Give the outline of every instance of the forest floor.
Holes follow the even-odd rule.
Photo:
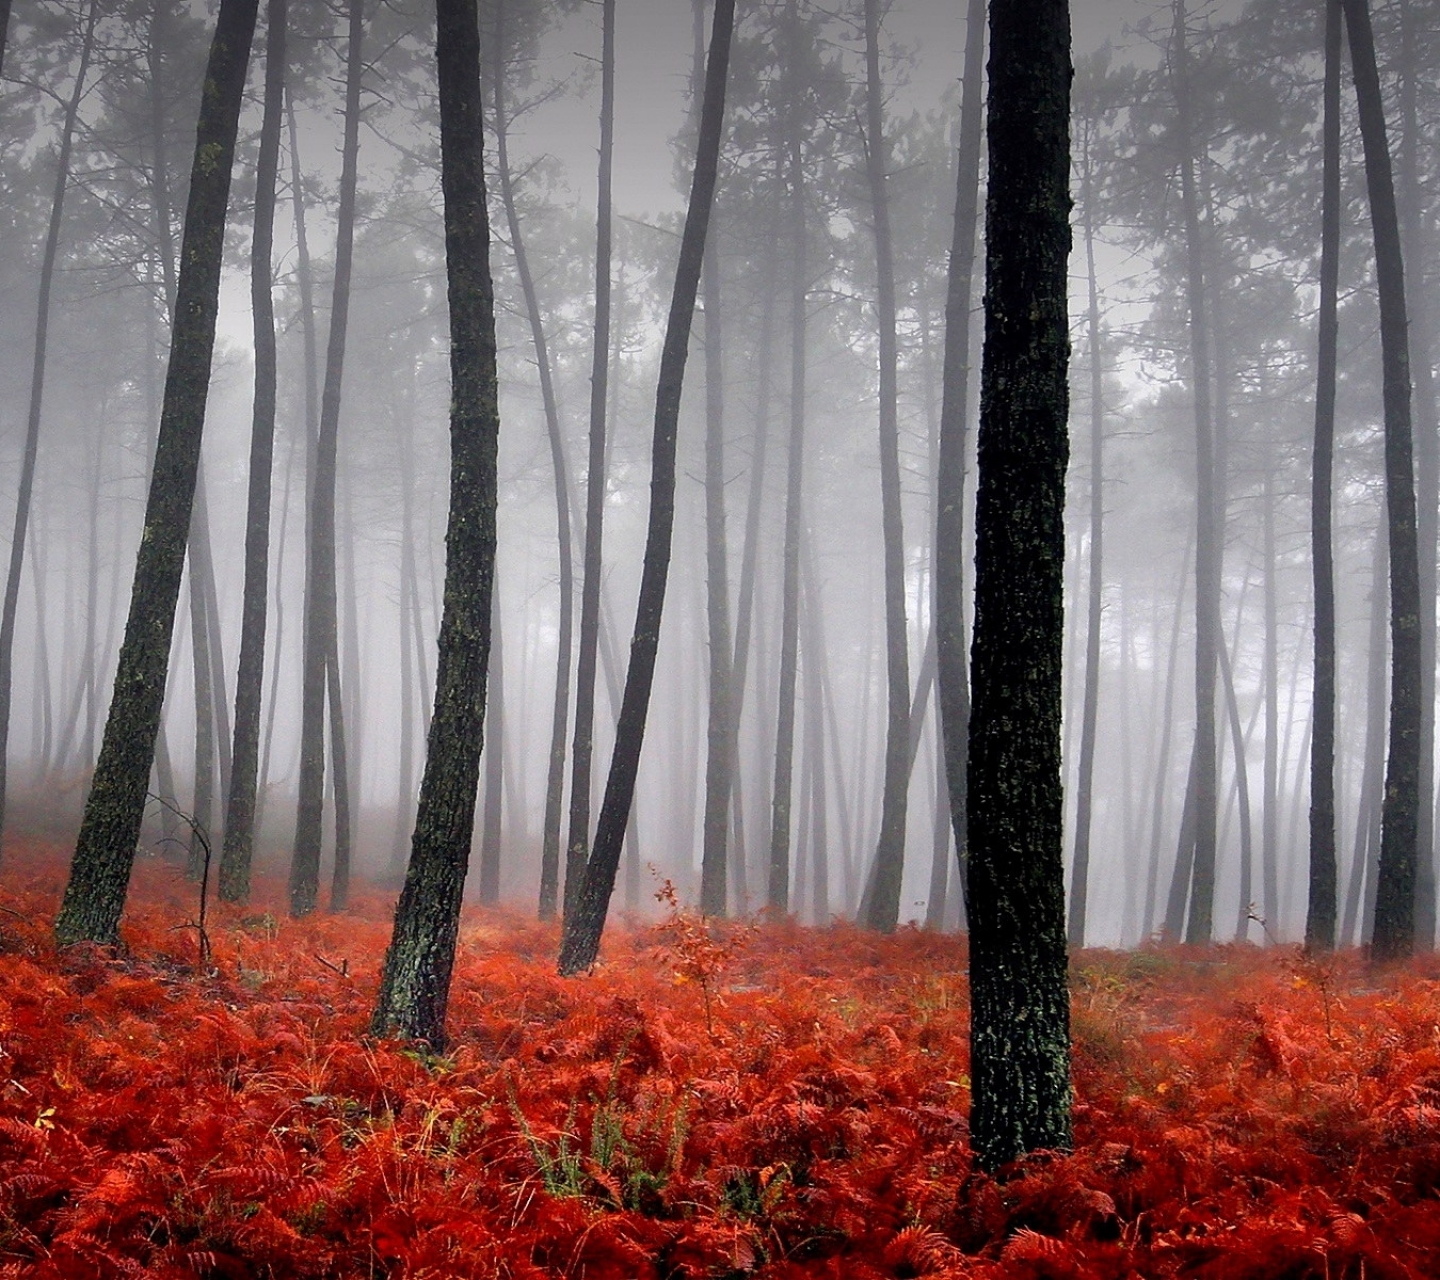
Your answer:
[[[1440,1276],[1440,963],[1372,974],[1352,955],[1318,966],[1289,948],[1083,952],[1074,959],[1075,1153],[1038,1156],[1000,1181],[973,1174],[968,1150],[967,1001],[964,941],[908,929],[885,939],[847,927],[727,926],[715,937],[672,903],[668,923],[615,930],[594,975],[565,981],[554,974],[557,932],[511,912],[468,910],[463,921],[445,1056],[431,1057],[364,1034],[389,927],[390,899],[365,889],[349,914],[290,922],[273,883],[246,909],[211,908],[209,962],[198,961],[195,892],[169,865],[142,859],[125,921],[123,954],[83,948],[58,956],[50,940],[65,851],[10,848],[0,889],[0,1276],[56,1277],[744,1277],[1224,1277],[1285,1280]]]

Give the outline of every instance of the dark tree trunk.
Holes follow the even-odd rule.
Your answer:
[[[127,622],[105,734],[55,932],[61,946],[86,940],[115,944],[137,841],[160,718],[175,610],[183,568],[203,427],[215,330],[226,209],[238,119],[258,0],[222,0],[207,66],[183,238],[175,324],[153,472]]]
[[[259,739],[269,580],[269,530],[276,407],[277,355],[272,289],[273,226],[283,105],[287,0],[268,0],[264,105],[257,173],[255,218],[251,260],[251,295],[255,351],[255,380],[249,470],[242,619],[235,701],[235,721],[231,776],[219,881],[220,896],[226,901],[245,902],[249,896],[259,755]]]
[[[1335,818],[1336,633],[1332,509],[1337,347],[1337,302],[1340,237],[1340,94],[1342,33],[1340,0],[1326,0],[1324,38],[1325,43],[1321,254],[1316,397],[1314,427],[1311,530],[1314,606],[1313,728],[1311,737],[1309,879],[1305,946],[1312,951],[1328,952],[1336,945],[1337,877]]]
[[[565,911],[568,916],[582,881],[590,845],[590,801],[593,754],[594,703],[600,627],[604,504],[606,483],[606,418],[611,318],[612,188],[615,74],[615,0],[602,0],[602,78],[595,271],[595,301],[581,606],[576,673],[575,720],[565,868]],[[540,918],[553,918],[559,889],[557,868],[542,867]]]
[[[1018,0],[991,10],[986,308],[976,521],[976,601],[969,773],[972,1144],[979,1167],[992,1171],[1031,1150],[1069,1148],[1071,1104],[1060,742],[1068,343],[1067,266],[1069,247],[1069,16],[1065,0]]]
[[[1391,676],[1389,737],[1372,954],[1380,961],[1410,956],[1414,947],[1417,843],[1420,798],[1421,662],[1419,574],[1406,307],[1400,237],[1385,122],[1367,0],[1343,0],[1359,113],[1374,244],[1382,349],[1386,498],[1391,584]]]
[[[1196,434],[1196,639],[1195,684],[1196,725],[1193,764],[1193,850],[1187,880],[1189,908],[1185,931],[1186,942],[1205,944],[1212,937],[1218,805],[1216,721],[1216,683],[1218,660],[1220,579],[1222,550],[1216,494],[1215,431],[1212,410],[1209,310],[1195,172],[1198,139],[1193,114],[1193,73],[1188,49],[1185,0],[1175,0],[1170,76],[1175,105],[1174,139],[1180,175],[1192,387]],[[1167,934],[1175,923],[1167,913]]]
[[[807,574],[803,621],[805,630],[804,687],[804,706],[806,721],[806,751],[810,784],[809,797],[811,869],[811,922],[819,928],[830,923],[829,855],[825,744],[824,699],[823,692],[827,665],[821,623],[823,605],[813,570]]]
[[[338,435],[352,271],[358,160],[364,19],[363,0],[349,0],[346,97],[333,288],[324,382],[313,472],[310,477],[302,679],[301,742],[296,829],[289,888],[291,916],[301,917],[316,909],[321,855],[325,754],[325,714],[328,655],[338,653],[336,588],[335,507]],[[336,823],[336,846],[350,837]],[[336,793],[346,784],[336,772]]]
[[[498,401],[494,315],[485,191],[476,7],[467,0],[437,0],[437,51],[451,354],[451,481],[443,613],[439,636],[435,699],[410,860],[383,969],[372,1026],[375,1035],[395,1034],[442,1046],[463,889],[471,846],[483,729],[496,540]]]
[[[882,92],[879,58],[880,0],[865,0],[866,90],[866,165],[876,251],[879,364],[879,433],[888,707],[881,822],[876,851],[875,889],[863,922],[870,928],[890,933],[898,924],[904,857],[907,794],[910,769],[910,690],[898,434],[898,366],[895,273],[887,187],[889,147],[883,131]]]
[[[1092,816],[1094,764],[1099,701],[1101,624],[1103,597],[1103,430],[1104,426],[1102,333],[1094,248],[1093,140],[1088,119],[1082,126],[1085,132],[1081,165],[1081,196],[1088,283],[1087,333],[1090,359],[1090,497],[1087,632],[1080,751],[1076,789],[1076,827],[1069,907],[1068,943],[1077,950],[1085,945]]]
[[[948,795],[961,886],[967,877],[968,833],[967,777],[970,700],[964,597],[964,485],[968,440],[971,334],[970,309],[973,289],[983,114],[985,0],[967,0],[967,26],[957,158],[956,202],[948,271],[937,482],[938,494],[935,540],[935,603],[938,689]]]
[[[1380,822],[1383,792],[1387,678],[1388,564],[1387,539],[1383,530],[1376,532],[1372,562],[1367,658],[1365,743],[1357,808],[1354,846],[1340,936],[1346,946],[1369,939],[1373,924],[1376,867],[1380,844]]]
[[[1245,736],[1234,685],[1231,659],[1227,649],[1222,645],[1219,656],[1235,763],[1235,780],[1240,829],[1239,897],[1236,924],[1236,940],[1242,942],[1247,939],[1249,922],[1253,908],[1251,897],[1253,878],[1253,835]]]
[[[13,684],[13,650],[21,578],[37,461],[48,342],[49,314],[75,128],[94,45],[94,32],[99,10],[98,0],[93,0],[89,6],[72,93],[65,106],[46,239],[42,255],[35,328],[28,414],[22,453],[14,523],[0,624],[0,830],[3,830],[8,779],[8,743]],[[9,15],[7,3],[0,22],[0,58]]]
[[[575,974],[595,963],[632,803],[654,671],[674,523],[676,436],[684,371],[717,174],[725,89],[734,19],[734,0],[716,0],[701,114],[694,178],[686,217],[658,379],[648,529],[635,624],[615,746],[595,838],[578,896],[566,918],[559,963],[561,974]]]
[[[1419,600],[1433,603],[1436,598],[1437,505],[1440,501],[1440,443],[1432,360],[1433,343],[1432,316],[1426,273],[1426,209],[1419,176],[1419,154],[1423,146],[1417,114],[1417,51],[1422,45],[1412,4],[1405,0],[1399,4],[1402,135],[1399,207],[1403,257],[1410,282],[1408,293],[1410,368],[1413,378],[1419,581]],[[1435,716],[1436,620],[1433,606],[1420,608],[1421,704],[1415,934],[1417,947],[1429,951],[1435,944],[1436,921],[1435,816]]]
[[[497,152],[497,173],[517,272],[525,304],[534,349],[551,458],[557,520],[559,608],[556,670],[544,805],[541,860],[543,882],[548,868],[552,869],[549,892],[553,894],[553,869],[558,869],[564,781],[573,624],[574,578],[568,470],[549,353],[539,302],[526,251],[509,158],[506,89],[505,8],[503,0],[496,0],[493,9],[494,38],[493,71],[494,129]],[[491,804],[487,780],[485,831],[482,837],[481,890],[483,902],[498,901],[499,809],[495,810],[494,868],[484,856],[490,848]],[[496,647],[494,697],[500,696],[499,630],[491,637]],[[495,757],[492,767],[499,769],[498,723],[491,723]]]

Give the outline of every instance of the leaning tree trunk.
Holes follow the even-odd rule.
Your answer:
[[[616,733],[616,743],[594,843],[572,911],[567,913],[559,962],[560,973],[570,975],[590,967],[596,960],[633,798],[654,671],[674,523],[676,437],[683,377],[717,174],[726,81],[736,0],[716,0],[702,106],[694,176],[686,217],[658,379],[648,529],[630,661]]]
[[[903,873],[907,794],[910,770],[910,691],[898,431],[896,292],[887,185],[888,144],[884,134],[879,56],[880,0],[865,0],[866,90],[866,166],[876,251],[879,360],[879,434],[888,709],[881,822],[877,843],[874,890],[864,922],[869,928],[891,932],[898,924]]]
[[[982,130],[985,0],[969,0],[957,156],[956,202],[948,273],[937,478],[938,494],[935,537],[935,602],[938,695],[950,812],[962,891],[968,875],[968,816],[967,785],[970,696],[964,602],[964,494],[970,389],[970,313],[975,259]]]
[[[8,779],[7,757],[13,682],[13,652],[20,585],[37,460],[47,352],[49,315],[75,128],[94,45],[94,32],[99,10],[98,0],[92,0],[88,11],[75,81],[65,106],[47,234],[42,256],[36,319],[28,415],[22,455],[13,532],[0,625],[0,830],[3,830]],[[0,43],[8,22],[8,2],[0,19]]]
[[[602,0],[601,106],[594,293],[595,302],[581,607],[576,668],[575,720],[571,764],[571,789],[565,864],[564,908],[568,914],[582,880],[589,850],[594,707],[599,642],[606,459],[606,422],[611,316],[612,203],[615,70],[615,0]],[[552,919],[557,905],[559,868],[542,864],[539,912],[542,919]]]
[[[1064,892],[1061,734],[1065,467],[1067,462],[1068,362],[1067,269],[1069,246],[1069,20],[1066,0],[1017,0],[991,8],[986,308],[976,521],[976,592],[969,772],[972,1143],[978,1167],[990,1172],[1031,1150],[1069,1148],[1071,1096]]]
[[[1391,676],[1389,737],[1372,954],[1380,961],[1411,955],[1414,943],[1422,685],[1419,580],[1407,325],[1401,245],[1385,121],[1367,0],[1343,0],[1359,114],[1375,254],[1382,350],[1386,499],[1391,585]]]
[[[258,775],[261,707],[269,582],[269,532],[277,389],[277,356],[273,298],[273,234],[285,77],[287,0],[269,0],[263,113],[257,169],[250,280],[255,354],[254,390],[248,484],[241,631],[236,684],[232,764],[219,878],[220,897],[229,902],[245,902],[249,897]]]
[[[462,895],[470,853],[483,729],[496,544],[497,456],[499,424],[493,292],[489,261],[476,6],[469,0],[436,0],[442,171],[451,344],[451,485],[443,611],[439,637],[435,699],[411,853],[371,1025],[375,1035],[396,1034],[442,1046]]]
[[[302,683],[301,745],[295,839],[289,884],[291,916],[302,917],[314,910],[318,896],[324,794],[326,669],[329,654],[336,651],[335,498],[339,423],[353,257],[364,20],[362,0],[349,0],[349,27],[346,79],[346,100],[331,316],[314,470],[310,480]],[[337,826],[336,845],[349,838]]]
[[[493,11],[494,36],[493,91],[497,170],[516,269],[522,291],[534,347],[551,460],[557,518],[559,608],[555,691],[553,699],[542,834],[542,877],[546,868],[558,868],[572,643],[574,591],[568,471],[549,353],[538,297],[524,242],[522,221],[519,216],[508,149],[508,122],[505,92],[505,8],[503,0],[496,0]],[[489,887],[498,899],[498,860]],[[497,630],[496,691],[498,696],[500,678]],[[497,739],[493,767],[501,765]],[[482,853],[482,877],[487,876],[488,864]],[[486,832],[489,828],[490,801],[486,801]],[[495,854],[498,859],[498,832],[495,839]],[[491,847],[487,837],[483,848]]]
[[[118,943],[118,926],[130,877],[160,719],[173,623],[183,566],[202,437],[217,313],[226,208],[240,107],[258,0],[222,0],[205,76],[183,238],[175,324],[154,465],[129,610],[103,742],[55,932],[60,945],[85,941]]]
[[[1325,44],[1321,253],[1316,396],[1312,474],[1312,509],[1311,531],[1314,596],[1314,660],[1310,784],[1309,888],[1305,946],[1312,951],[1329,951],[1336,945],[1337,873],[1335,820],[1336,628],[1332,522],[1333,466],[1338,328],[1337,303],[1340,236],[1340,73],[1342,36],[1340,0],[1327,0],[1325,11]]]

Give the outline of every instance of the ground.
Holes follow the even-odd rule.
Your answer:
[[[1239,1277],[1332,1280],[1440,1276],[1440,961],[1372,973],[1353,955],[1320,966],[1288,948],[1082,952],[1073,961],[1076,1152],[1043,1154],[998,1180],[973,1173],[966,1138],[968,1095],[965,942],[912,929],[886,939],[847,928],[706,926],[669,900],[666,923],[616,929],[594,974],[564,981],[554,974],[558,933],[517,913],[466,911],[444,1057],[365,1037],[393,902],[381,891],[360,891],[349,914],[288,921],[281,883],[264,883],[247,909],[210,908],[201,960],[197,891],[168,863],[142,858],[123,929],[126,951],[54,950],[49,933],[64,877],[64,849],[10,845],[0,877],[0,1276],[677,1278],[684,1277]]]

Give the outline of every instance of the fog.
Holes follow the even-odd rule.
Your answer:
[[[789,129],[803,126],[807,261],[800,615],[788,909],[808,923],[857,913],[879,831],[887,723],[875,244],[866,174],[864,31],[857,4],[800,5],[813,77],[794,125],[781,2],[741,4],[710,249],[717,289],[701,298],[724,332],[718,387],[697,316],[682,410],[675,540],[655,691],[616,905],[641,913],[667,877],[687,901],[699,897],[712,635],[707,618],[706,414],[721,405],[728,628],[749,617],[730,836],[730,912],[765,906],[776,754],[792,349],[781,152]],[[1100,320],[1103,547],[1087,943],[1134,946],[1162,928],[1195,733],[1195,404],[1170,65],[1173,10],[1129,0],[1075,1],[1072,444],[1067,535],[1066,788],[1075,815],[1091,582],[1092,281]],[[1312,677],[1310,498],[1319,223],[1321,17],[1298,0],[1191,6],[1185,18],[1211,327],[1221,554],[1217,939],[1294,940],[1305,930]],[[199,0],[138,0],[101,9],[75,114],[47,330],[39,449],[15,622],[8,834],[72,837],[100,743],[140,533],[167,357],[173,268],[212,14]],[[403,874],[434,681],[448,485],[448,343],[431,23],[423,6],[401,0],[366,10],[354,272],[341,396],[337,485],[338,662],[359,873],[393,888]],[[499,798],[499,897],[523,912],[536,910],[561,615],[556,486],[532,331],[500,190],[492,89],[504,76],[509,170],[552,375],[566,468],[578,618],[590,395],[600,38],[598,4],[510,0],[504,58],[482,57],[501,394],[499,542],[482,789]],[[900,919],[956,929],[963,914],[938,743],[931,646],[937,440],[965,19],[953,0],[892,0],[881,27],[885,152],[898,293],[898,419],[912,740]],[[694,14],[682,0],[619,0],[613,294],[593,817],[604,785],[643,551],[658,358],[694,144]],[[344,98],[345,13],[298,2],[290,11],[292,124],[282,143],[274,251],[279,360],[257,852],[261,870],[285,873],[296,827],[309,447],[296,208],[303,206],[322,353],[331,295]],[[216,833],[224,820],[241,612],[253,379],[248,270],[264,60],[263,7],[231,196],[226,268],[191,561],[176,618],[162,741],[175,805]],[[1380,367],[1373,259],[1352,91],[1343,107],[1344,224],[1335,494],[1339,717],[1336,782],[1343,938],[1362,936],[1377,855],[1387,666]],[[60,150],[91,9],[83,0],[49,0],[12,16],[0,114],[0,516],[10,530],[35,368],[37,299]],[[1418,454],[1434,458],[1433,341],[1423,301],[1434,269],[1440,12],[1431,0],[1402,0],[1373,11],[1406,239]],[[1421,471],[1432,636],[1436,493]],[[145,853],[173,858],[158,810],[145,827]],[[971,367],[979,369],[983,267],[977,263]]]

